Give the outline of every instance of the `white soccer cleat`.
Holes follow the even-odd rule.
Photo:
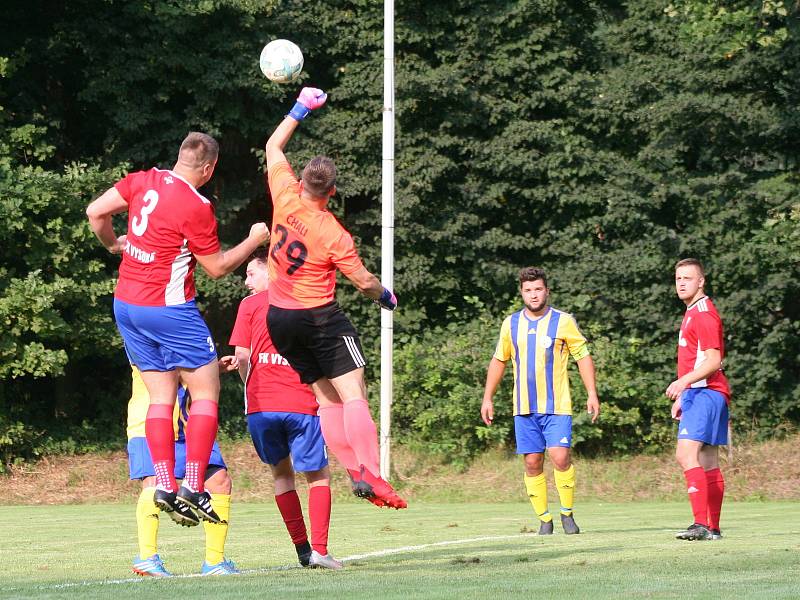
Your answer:
[[[343,563],[333,558],[330,553],[324,556],[314,550],[311,554],[309,561],[309,567],[314,568],[323,568],[327,569],[338,570],[343,568]]]

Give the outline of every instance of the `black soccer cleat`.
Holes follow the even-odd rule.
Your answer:
[[[554,526],[552,520],[548,521],[541,521],[539,530],[537,535],[552,535],[554,531]]]
[[[347,470],[351,485],[353,495],[360,498],[369,499],[375,496],[372,486],[368,482],[364,480],[365,467],[361,466],[359,471],[350,469]]]
[[[312,549],[308,541],[301,544],[295,544],[295,547],[300,565],[308,568],[312,552]]]
[[[679,532],[675,535],[676,539],[691,541],[712,540],[712,533],[705,525],[694,523],[685,530]]]
[[[202,519],[208,522],[216,524],[222,523],[223,521],[214,510],[211,504],[211,495],[207,492],[195,492],[184,483],[181,486],[176,496],[176,503],[187,505],[196,511],[197,515]]]
[[[720,529],[710,529],[711,535],[711,540],[721,540],[723,537],[721,532]]]
[[[580,530],[574,519],[573,513],[568,514],[570,515],[561,514],[561,521],[563,530],[565,534],[570,535],[579,534]]]
[[[199,520],[197,516],[188,506],[177,501],[177,496],[175,492],[168,492],[157,488],[154,495],[154,503],[172,519],[176,523],[182,526],[190,527],[199,525]]]

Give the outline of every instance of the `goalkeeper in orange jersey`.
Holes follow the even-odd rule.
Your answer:
[[[397,298],[362,263],[351,236],[328,209],[329,200],[336,192],[336,166],[330,158],[318,156],[308,161],[298,181],[283,151],[301,121],[312,111],[324,106],[327,96],[322,90],[307,87],[302,90],[294,106],[268,139],[265,149],[269,190],[273,207],[273,236],[269,254],[269,309],[267,318],[270,335],[276,349],[299,375],[301,382],[308,384],[319,403],[319,420],[327,447],[345,467],[350,475],[354,494],[382,507],[404,509],[408,504],[380,475],[377,429],[369,409],[364,371],[366,362],[358,333],[335,299],[336,272],[340,271],[360,292],[388,311],[397,308]]]
[[[573,500],[575,484],[575,469],[571,461],[572,409],[567,370],[569,355],[575,360],[588,395],[587,408],[595,423],[600,411],[599,402],[595,386],[595,369],[585,340],[572,316],[548,305],[549,292],[545,271],[539,268],[529,267],[520,270],[519,279],[524,308],[506,318],[502,325],[496,351],[489,365],[481,410],[482,420],[490,426],[494,416],[493,397],[505,371],[507,361],[512,360],[514,377],[513,410],[517,453],[523,455],[525,468],[524,483],[532,505],[540,521],[539,535],[553,534],[552,517],[548,508],[546,479],[543,470],[545,448],[554,466],[554,477],[561,504],[560,514],[564,534],[578,534],[580,530],[573,517]]]

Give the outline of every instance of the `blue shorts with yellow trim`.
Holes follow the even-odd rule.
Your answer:
[[[687,439],[702,442],[709,445],[728,445],[728,433],[729,411],[725,395],[720,392],[706,388],[688,388],[681,395],[681,419],[678,426],[678,439]]]
[[[208,328],[197,308],[194,300],[179,305],[169,306],[138,306],[114,299],[114,313],[117,327],[123,338],[128,360],[142,371],[171,371],[178,367],[190,369],[201,367],[217,359],[216,348]]]
[[[129,467],[129,479],[138,480],[147,477],[156,476],[145,437],[136,437],[129,439],[127,447]],[[186,446],[185,441],[175,441],[175,479],[184,479],[186,466]],[[218,444],[214,442],[208,465],[207,478],[220,469],[227,469]]]
[[[290,455],[294,469],[299,472],[310,472],[320,470],[329,464],[318,416],[306,414],[283,412],[258,412],[247,415],[248,426],[255,449],[262,462],[274,466]]]
[[[517,449],[516,454],[543,453],[546,448],[559,447],[571,448],[572,424],[572,415],[539,414],[529,414],[514,416],[514,426]]]

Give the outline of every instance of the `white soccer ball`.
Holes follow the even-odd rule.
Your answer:
[[[269,42],[264,48],[261,53],[259,62],[261,70],[267,78],[276,83],[290,83],[298,78],[303,68],[304,60],[302,52],[298,46],[289,40],[280,39]]]

